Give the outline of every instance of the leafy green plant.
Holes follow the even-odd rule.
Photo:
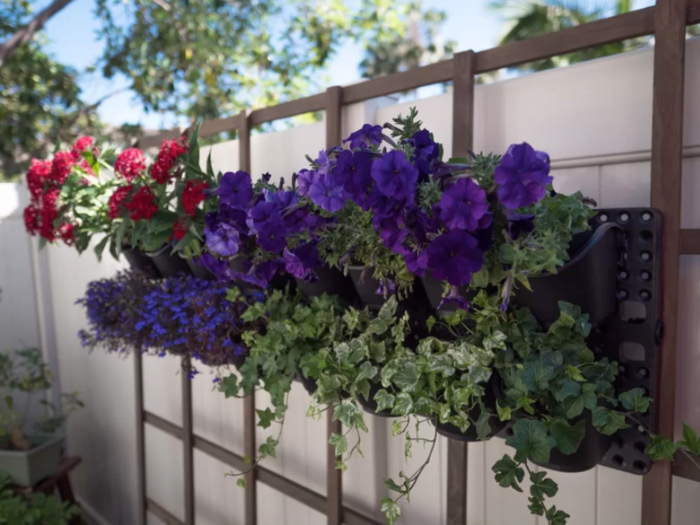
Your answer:
[[[0,388],[8,391],[4,397],[2,410],[0,410],[0,449],[6,448],[24,450],[31,448],[31,444],[25,433],[29,420],[28,413],[34,396],[49,390],[52,385],[52,374],[50,368],[44,361],[41,351],[35,347],[0,353]],[[46,399],[38,401],[47,408],[47,416],[34,421],[33,430],[39,433],[54,433],[63,425],[70,414],[84,406],[77,393],[62,394],[62,410]],[[16,402],[14,394],[22,394],[23,406]]]
[[[0,470],[0,525],[67,525],[70,519],[80,515],[80,508],[67,502],[61,502],[57,498],[41,493],[33,493],[26,497],[16,493],[10,488],[11,480],[6,472]]]

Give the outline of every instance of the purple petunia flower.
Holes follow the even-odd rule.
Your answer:
[[[307,282],[312,282],[317,280],[317,275],[313,272],[313,268],[320,266],[322,263],[318,251],[314,242],[309,242],[299,246],[292,251],[285,249],[283,255],[286,271],[294,276]]]
[[[235,228],[225,223],[221,223],[214,231],[206,227],[204,233],[206,240],[206,244],[210,251],[223,256],[231,256],[238,253],[240,244],[239,233]]]
[[[506,209],[515,209],[532,205],[542,199],[546,192],[546,186],[552,182],[553,178],[549,176],[550,168],[549,157],[546,153],[534,150],[528,143],[511,145],[494,172],[495,182],[499,185],[498,196],[500,202]]]
[[[395,253],[402,253],[406,250],[402,244],[405,239],[409,234],[408,230],[399,226],[394,219],[388,218],[390,219],[384,219],[377,225],[380,237],[383,240],[386,247]]]
[[[267,201],[260,201],[248,212],[248,218],[246,222],[251,231],[256,232],[263,223],[266,223],[272,220],[277,220],[280,222],[282,220],[279,207],[276,203]]]
[[[366,201],[367,209],[371,208],[374,212],[374,216],[378,219],[393,217],[399,215],[406,206],[412,203],[405,200],[389,198],[385,195],[375,186],[370,193]]]
[[[379,288],[375,292],[376,294],[386,296],[396,293],[396,283],[394,280],[382,278],[383,279],[379,279]]]
[[[469,283],[472,275],[480,270],[483,264],[484,254],[478,247],[478,241],[470,234],[460,230],[456,230],[436,237],[427,247],[425,251],[427,255],[427,266],[436,279],[446,281],[453,286],[461,287]]]
[[[521,234],[525,235],[533,231],[535,228],[534,220],[535,216],[534,214],[521,214],[507,209],[505,214],[508,221],[508,232],[510,237],[514,240],[518,239]]]
[[[270,252],[281,252],[287,245],[287,241],[286,236],[287,232],[284,223],[280,220],[271,220],[260,223],[257,227],[257,243],[264,250]]]
[[[419,242],[424,243],[428,242],[428,233],[436,233],[438,229],[437,221],[430,218],[418,205],[412,205],[404,208],[403,213],[404,225],[413,235]]]
[[[461,294],[458,287],[452,286],[447,296],[443,297],[441,301],[438,306],[438,309],[440,309],[445,305],[454,304],[458,308],[465,310],[468,310],[470,305],[469,301]]]
[[[309,196],[312,201],[326,211],[332,213],[338,211],[345,205],[346,197],[345,192],[342,185],[338,184],[330,174],[327,174],[322,176],[314,183],[309,191]]]
[[[333,172],[334,179],[342,185],[347,194],[354,200],[364,195],[371,186],[373,182],[371,175],[372,161],[371,155],[366,151],[354,151],[345,150],[338,156],[336,166]]]
[[[395,150],[387,153],[375,160],[372,166],[371,173],[372,178],[377,182],[377,186],[382,193],[386,196],[398,200],[404,200],[408,203],[412,203],[415,196],[415,190],[418,179],[419,172],[405,157],[403,153]]]
[[[428,130],[424,129],[415,133],[410,141],[414,148],[414,155],[412,160],[419,171],[421,176],[426,179],[430,173],[433,161],[438,159],[440,151],[440,146],[432,139],[431,134]]]
[[[304,169],[299,171],[297,181],[297,192],[300,197],[307,196],[312,185],[317,181],[320,176],[317,171]]]
[[[352,149],[364,147],[374,146],[378,147],[382,141],[382,125],[376,125],[364,124],[361,129],[352,133],[347,139],[343,140],[343,143],[350,142],[350,148]]]
[[[219,204],[218,218],[219,222],[224,222],[233,227],[242,235],[248,235],[249,231],[247,223],[248,212],[245,210],[233,208],[223,203]]]
[[[335,163],[329,158],[328,153],[324,150],[320,150],[318,158],[314,162],[317,166],[317,170],[320,175],[324,175],[328,174],[331,168]]]
[[[487,214],[489,210],[485,191],[478,186],[471,178],[459,178],[450,186],[444,192],[438,206],[440,210],[440,218],[450,230],[460,230],[475,231],[479,226],[479,220]]]
[[[216,257],[209,253],[203,253],[196,262],[211,272],[216,277],[217,281],[229,281],[233,279],[233,273],[229,265],[228,261],[216,258]]]
[[[425,275],[425,271],[428,266],[428,255],[426,251],[418,252],[406,249],[403,254],[406,265],[409,271],[414,274],[421,277]]]
[[[252,180],[249,174],[243,171],[236,172],[227,172],[222,176],[217,193],[222,202],[234,208],[243,209],[248,209],[253,198]]]
[[[265,195],[267,201],[272,202],[278,205],[281,210],[283,210],[291,206],[292,206],[298,202],[298,197],[296,193],[292,191],[267,191]]]

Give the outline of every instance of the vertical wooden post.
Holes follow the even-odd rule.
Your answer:
[[[473,149],[474,93],[474,69],[475,65],[474,52],[470,50],[458,53],[454,56],[453,85],[453,107],[452,156],[464,156],[468,150]],[[447,525],[466,525],[467,517],[467,504],[466,497],[467,487],[468,453],[467,443],[448,439],[447,505]]]
[[[255,394],[253,390],[243,401],[244,405],[243,421],[244,435],[244,454],[251,458],[256,458],[256,424],[255,401]],[[251,169],[250,138],[250,128],[247,113],[244,109],[238,116],[237,132],[239,147],[239,169],[250,173]],[[245,494],[245,525],[256,525],[257,521],[257,473],[254,467],[245,476],[246,485]]]
[[[655,402],[658,407],[657,433],[673,439],[674,429],[678,294],[678,276],[679,272],[683,126],[685,39],[687,8],[687,0],[657,0],[655,14],[654,76],[652,140],[651,204],[664,214],[662,285],[663,290],[662,307],[662,319],[664,323],[664,334],[660,352],[661,362],[660,377]],[[654,464],[643,482],[642,511],[642,521],[644,525],[668,525],[671,521],[672,465],[668,460]]]
[[[189,376],[191,369],[191,362],[189,356],[183,356],[181,364],[182,414],[182,439],[183,455],[184,477],[184,522],[188,525],[194,525],[195,521],[194,475],[193,454],[193,442],[192,397],[191,380]]]
[[[342,472],[336,468],[335,448],[327,443],[327,525],[342,525]],[[326,92],[326,111],[325,115],[326,131],[326,147],[329,148],[341,144],[341,121],[342,99],[342,88],[334,86],[328,88]],[[327,440],[334,433],[342,433],[342,424],[338,421],[333,421],[332,409],[327,411]]]
[[[147,521],[146,500],[146,477],[144,411],[143,382],[142,354],[137,350],[133,352],[134,366],[135,398],[136,426],[136,451],[137,473],[136,486],[137,500],[137,525],[146,525]]]

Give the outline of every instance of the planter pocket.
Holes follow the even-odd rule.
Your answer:
[[[31,487],[40,481],[56,473],[61,460],[64,437],[52,435],[27,436],[34,447],[26,451],[8,450],[0,450],[0,470],[7,471],[15,484],[27,487]]]
[[[386,301],[386,297],[377,292],[381,286],[380,280],[373,278],[373,268],[362,266],[349,266],[348,271],[358,296],[363,304],[368,306],[374,310],[380,309]]]
[[[342,271],[336,268],[325,266],[315,268],[314,271],[318,279],[313,282],[307,282],[301,279],[295,278],[296,284],[303,294],[309,299],[326,294],[339,296],[347,302],[351,303],[357,300],[357,293],[353,285],[352,279],[348,276],[344,275]]]
[[[179,274],[191,275],[190,269],[186,261],[177,254],[172,253],[172,247],[170,244],[166,244],[158,250],[154,252],[146,252],[146,255],[152,259],[160,274],[164,278],[174,277]]]
[[[399,416],[392,415],[391,410],[385,409],[377,412],[377,403],[374,399],[375,395],[382,389],[382,385],[375,383],[370,383],[369,399],[365,399],[363,395],[361,394],[357,396],[357,401],[365,411],[373,415],[386,418],[393,418]]]
[[[591,324],[597,325],[616,312],[616,303],[617,268],[620,261],[622,251],[621,247],[622,233],[620,226],[614,223],[605,223],[599,226],[586,242],[573,256],[570,261],[560,268],[558,273],[532,277],[529,281],[532,292],[521,285],[512,299],[513,306],[529,308],[535,317],[543,326],[547,327],[557,320],[560,313],[558,302],[563,301],[581,306],[583,312],[589,314]]]
[[[153,278],[160,278],[161,276],[152,258],[151,258],[146,255],[137,247],[134,248],[130,247],[122,249],[122,253],[129,264],[131,269]]]
[[[306,378],[300,370],[297,373],[296,379],[299,381],[310,396],[313,396],[317,389],[317,385],[315,380],[311,378]]]
[[[181,257],[186,263],[188,267],[191,274],[200,279],[207,280],[216,280],[215,276],[206,268],[195,262],[194,259],[187,259],[181,256]]]

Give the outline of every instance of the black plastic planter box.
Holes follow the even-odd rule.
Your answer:
[[[391,411],[386,409],[377,412],[377,404],[374,400],[374,397],[378,391],[383,387],[376,383],[370,383],[369,400],[365,399],[363,395],[361,394],[357,396],[357,401],[365,411],[373,415],[386,418],[393,418],[398,416],[392,415]]]
[[[142,252],[138,247],[134,248],[129,247],[122,250],[122,253],[128,262],[131,269],[153,278],[160,278],[161,276],[152,258],[149,257]]]
[[[374,270],[372,267],[358,266],[349,266],[348,271],[360,301],[374,310],[380,309],[386,301],[386,297],[377,293],[381,286],[379,280],[373,277]]]
[[[589,314],[590,324],[597,325],[616,312],[616,303],[617,267],[621,259],[623,234],[621,229],[616,223],[606,223],[597,228],[583,246],[573,254],[571,259],[554,274],[533,277],[528,280],[533,291],[527,290],[523,285],[519,285],[512,299],[513,306],[528,308],[543,326],[547,327],[557,320],[560,314],[558,302],[563,301],[580,306],[583,312]]]
[[[146,252],[146,255],[151,258],[163,278],[173,277],[180,274],[191,275],[191,272],[187,262],[176,253],[172,253],[172,247],[170,244],[166,244],[158,250],[154,252]]]
[[[297,380],[301,383],[309,395],[313,396],[317,389],[316,381],[310,378],[306,378],[301,371],[298,371],[296,376]]]
[[[297,287],[301,290],[305,297],[310,298],[317,297],[325,293],[331,295],[335,295],[340,297],[346,301],[351,303],[357,300],[357,293],[353,285],[352,279],[348,276],[344,275],[342,271],[336,268],[332,268],[324,266],[313,269],[318,278],[315,282],[306,282],[301,279],[295,278]]]
[[[189,269],[191,274],[200,279],[207,280],[215,280],[215,276],[206,268],[197,263],[192,259],[187,259],[182,257],[185,261]]]

